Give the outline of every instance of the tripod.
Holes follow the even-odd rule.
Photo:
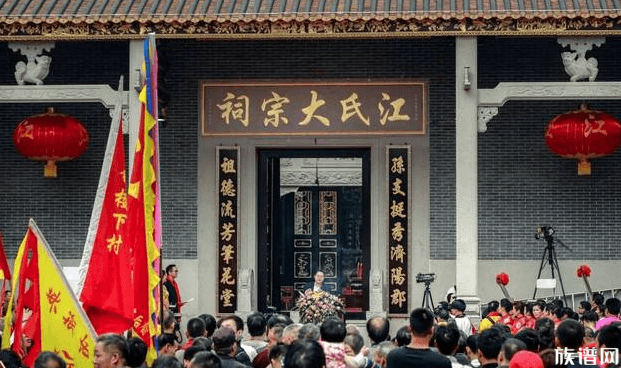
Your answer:
[[[422,307],[424,307],[433,311],[435,308],[433,302],[431,293],[430,288],[431,281],[425,281],[425,289],[423,294],[423,298]]]
[[[555,277],[555,269],[558,274],[558,277],[562,292],[564,301],[566,301],[566,296],[560,271],[557,258],[554,244],[555,240],[551,235],[545,235],[545,239],[547,243],[542,256],[540,267],[537,279],[539,279],[544,268],[548,263],[550,266],[552,279],[556,278]],[[556,241],[564,247],[570,250],[567,246],[560,241],[561,240],[556,239]],[[536,285],[533,295],[533,299],[535,299],[537,291],[537,287]]]

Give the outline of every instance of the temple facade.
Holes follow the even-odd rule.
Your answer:
[[[526,9],[523,2],[431,3],[412,0],[404,2],[255,2],[155,4],[145,10],[128,1],[94,7],[83,1],[61,9],[53,5],[30,10],[27,2],[0,6],[0,110],[4,120],[1,129],[0,227],[9,258],[14,258],[30,217],[35,220],[64,266],[77,266],[81,258],[104,154],[113,109],[123,108],[127,146],[134,147],[139,116],[138,91],[143,38],[151,31],[156,35],[159,59],[161,187],[163,230],[163,265],[177,263],[182,298],[196,300],[184,307],[184,315],[246,313],[270,308],[291,313],[297,295],[310,287],[317,270],[325,273],[325,289],[344,297],[348,319],[362,321],[375,313],[402,318],[413,308],[427,303],[425,287],[429,286],[434,305],[453,287],[467,301],[469,314],[478,315],[480,303],[504,297],[495,276],[503,271],[510,276],[506,291],[516,300],[566,294],[568,304],[585,298],[584,281],[575,274],[580,263],[592,267],[591,284],[595,290],[616,290],[621,285],[615,277],[621,261],[617,240],[621,232],[621,159],[618,152],[581,162],[552,153],[546,142],[546,127],[558,115],[584,108],[620,117],[621,73],[616,65],[621,44],[618,7],[604,2],[534,2]],[[90,133],[89,147],[79,159],[58,163],[57,178],[44,178],[43,163],[24,158],[14,149],[13,131],[19,122],[50,107],[79,119]],[[614,137],[595,123],[580,131],[583,136]],[[556,288],[536,288],[537,279],[555,279]],[[554,228],[549,237],[535,236],[539,227]]]

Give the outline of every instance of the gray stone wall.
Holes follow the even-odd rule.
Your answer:
[[[17,153],[13,146],[12,135],[14,128],[22,119],[45,111],[46,104],[0,104],[0,115],[3,119],[0,129],[0,224],[8,257],[14,257],[27,228],[29,217],[35,220],[53,249],[57,257],[63,259],[77,259],[81,258],[106,145],[111,120],[108,110],[96,103],[80,104],[64,103],[54,105],[58,111],[78,118],[90,132],[91,141],[84,155],[75,160],[58,164],[58,179],[47,179],[43,177],[43,163],[28,160]],[[160,128],[161,144],[161,170],[164,246],[163,258],[196,258],[196,167],[197,125],[196,120],[182,119],[188,115],[182,112],[179,121],[163,123]],[[129,48],[127,42],[60,42],[50,53],[53,59],[49,76],[45,80],[45,85],[64,84],[109,84],[113,89],[117,89],[120,75],[125,75],[125,90],[129,89]],[[0,85],[16,85],[13,75],[15,63],[22,59],[19,54],[10,50],[6,43],[1,43],[0,51]]]
[[[552,226],[556,231],[555,237],[569,247],[572,251],[556,244],[557,258],[578,260],[587,259],[620,259],[617,240],[621,234],[618,224],[621,219],[619,200],[621,196],[621,156],[618,152],[608,157],[592,159],[592,175],[578,177],[576,160],[563,158],[551,152],[545,143],[544,132],[549,121],[559,114],[579,108],[581,101],[511,101],[499,109],[499,114],[488,123],[488,131],[478,135],[479,225],[479,258],[488,260],[511,259],[541,259],[546,242],[533,237],[538,226]],[[557,43],[556,38],[531,39],[482,38],[479,42],[479,88],[492,88],[499,82],[570,81],[562,66],[560,53],[567,50]],[[620,81],[621,75],[613,63],[620,47],[618,40],[608,38],[605,44],[587,53],[587,57],[596,57],[600,63],[597,81]],[[602,110],[621,119],[621,107],[617,101],[586,101],[592,109]]]
[[[54,179],[43,178],[43,163],[29,160],[23,157],[15,150],[12,140],[13,130],[22,119],[45,111],[48,104],[20,104],[0,103],[0,115],[2,119],[0,126],[0,226],[8,258],[14,257],[27,229],[29,219],[33,218],[45,236],[58,258],[80,258],[87,233],[110,124],[109,112],[101,104],[91,103],[80,104],[68,103],[52,104],[58,112],[70,115],[80,120],[89,131],[91,140],[85,154],[73,161],[58,163],[58,177]],[[121,73],[127,75],[128,67],[127,57],[128,45],[123,42],[97,43],[58,43],[51,52],[52,62],[49,74],[44,84],[109,84],[116,90]],[[16,85],[14,74],[16,62],[26,58],[9,49],[7,43],[0,43],[0,85]]]
[[[163,41],[158,49],[165,54],[160,60],[167,65],[166,85],[171,98],[168,110],[168,123],[185,131],[188,126],[192,134],[199,130],[198,81],[204,79],[224,80],[251,79],[312,79],[409,78],[429,81],[430,107],[429,133],[432,140],[439,143],[432,146],[431,161],[432,244],[439,254],[454,251],[455,235],[455,188],[454,160],[455,150],[454,125],[454,42],[452,38],[431,39],[389,40],[327,40],[228,42],[193,42]]]
[[[360,40],[192,41],[159,40],[165,88],[169,97],[166,121],[161,127],[161,160],[164,231],[164,258],[195,259],[197,254],[197,196],[197,165],[198,161],[199,117],[198,84],[200,79],[224,79],[413,78],[429,81],[430,100],[430,228],[431,258],[437,260],[455,259],[455,168],[454,39],[441,37],[432,39]],[[575,161],[558,157],[549,152],[543,139],[545,126],[555,115],[578,107],[579,102],[509,102],[489,124],[487,132],[479,135],[479,258],[484,259],[540,259],[544,244],[533,237],[536,226],[550,225],[556,228],[558,237],[574,251],[557,248],[559,258],[578,259],[617,259],[615,241],[619,235],[620,159],[618,154],[594,160],[591,177],[577,177]],[[91,134],[91,143],[85,154],[75,161],[59,164],[59,178],[43,179],[43,164],[26,160],[15,151],[11,140],[13,129],[22,118],[44,111],[45,105],[0,104],[0,200],[0,225],[9,257],[14,256],[31,217],[35,219],[59,258],[80,258],[88,226],[110,122],[108,111],[99,104],[57,104],[58,109],[82,120]],[[505,38],[480,38],[479,43],[479,88],[492,88],[500,81],[567,81],[560,58],[561,47],[554,38],[521,39]],[[116,88],[120,74],[128,75],[128,44],[124,42],[61,42],[52,51],[52,69],[45,84],[106,83]],[[587,54],[598,58],[600,65],[599,81],[621,80],[621,75],[613,66],[619,41],[608,39],[604,46]],[[19,56],[2,43],[0,52],[0,85],[15,85],[13,70]],[[593,107],[621,117],[621,108],[615,102],[588,101]]]

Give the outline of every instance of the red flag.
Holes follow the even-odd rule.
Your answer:
[[[32,366],[36,357],[41,351],[41,329],[39,321],[40,313],[40,297],[38,263],[38,243],[37,238],[29,228],[20,250],[21,255],[21,259],[18,276],[19,280],[17,288],[13,296],[17,301],[14,321],[21,321],[21,323],[14,323],[14,338],[10,348],[22,358],[24,364]]]
[[[85,311],[98,334],[107,333],[121,333],[130,329],[133,324],[133,286],[131,280],[131,260],[130,245],[126,238],[127,203],[125,157],[122,130],[122,119],[119,111],[111,127],[98,190],[82,262],[81,269],[87,268],[81,287],[80,297]]]
[[[132,244],[134,261],[133,276],[135,293],[134,298],[134,331],[147,345],[148,349],[147,360],[149,364],[156,358],[155,337],[157,333],[157,324],[159,277],[159,231],[160,227],[158,211],[159,207],[157,164],[157,101],[155,92],[157,84],[157,59],[155,49],[155,40],[153,35],[149,35],[144,44],[145,54],[145,62],[143,66],[146,82],[139,96],[141,103],[141,115],[128,194],[128,212],[129,228],[128,240]]]
[[[4,313],[5,302],[6,282],[11,280],[11,274],[5,252],[2,239],[2,235],[0,232],[0,279],[2,279],[2,286],[0,296],[0,313]]]
[[[40,352],[45,350],[59,352],[70,366],[85,367],[92,364],[95,342],[93,329],[78,302],[62,272],[61,268],[48,245],[32,219],[30,225],[16,257],[13,284],[13,292],[10,303],[15,308],[8,308],[1,345],[5,348],[9,346],[19,355],[27,366],[33,366],[34,360]]]
[[[6,255],[4,247],[1,232],[0,235],[0,278],[6,280],[10,280],[11,278],[11,274]]]

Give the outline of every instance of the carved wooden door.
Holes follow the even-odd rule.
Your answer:
[[[362,164],[359,183],[344,185],[321,185],[285,186],[286,178],[282,178],[288,173],[275,166],[287,165],[289,161],[283,156],[269,164],[265,161],[263,166],[268,167],[272,180],[264,180],[271,185],[271,190],[259,190],[262,194],[271,197],[270,203],[259,200],[267,209],[267,213],[259,218],[259,307],[272,306],[281,311],[288,311],[293,309],[297,294],[313,286],[313,276],[318,270],[325,273],[324,289],[345,299],[349,318],[361,316],[368,308],[369,226],[368,179],[361,179],[369,174]],[[335,184],[338,180],[326,177],[339,172],[326,170],[323,174],[318,174],[322,181]],[[307,154],[316,154],[316,151],[303,151]],[[265,229],[268,234],[262,234],[261,228]],[[338,157],[337,152],[331,153]],[[298,169],[297,175],[302,175]]]

